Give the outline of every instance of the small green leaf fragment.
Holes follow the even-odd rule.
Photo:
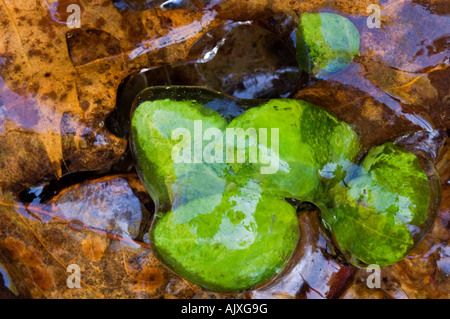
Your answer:
[[[296,48],[297,58],[300,66],[303,70],[320,78],[325,77],[342,69],[352,62],[354,57],[359,54],[360,37],[357,29],[351,21],[344,17],[336,14],[328,13],[303,13],[301,17],[297,30],[297,41]]]

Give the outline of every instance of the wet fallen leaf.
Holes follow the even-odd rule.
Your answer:
[[[183,59],[194,41],[211,26],[219,24],[221,20],[215,18],[215,11],[197,12],[150,10],[139,12],[119,12],[110,0],[84,1],[4,1],[0,2],[0,22],[2,29],[0,36],[0,147],[0,188],[16,190],[39,181],[46,175],[58,177],[73,171],[97,170],[110,167],[125,151],[126,141],[116,137],[108,132],[104,126],[104,120],[115,106],[117,87],[128,74],[141,68],[172,62]],[[66,24],[69,14],[65,11],[70,3],[81,7],[81,29],[69,29]]]
[[[304,212],[299,217],[300,232],[302,235],[298,244],[298,248],[284,271],[271,283],[267,286],[256,290],[251,293],[253,298],[301,298],[314,299],[337,298],[351,283],[356,270],[352,265],[344,263],[342,258],[337,258],[336,253],[323,234],[324,230],[321,226],[318,211]]]
[[[147,197],[148,208],[152,205],[142,185],[136,175],[114,175],[74,185],[64,190],[46,205],[17,203],[9,196],[2,196],[2,222],[0,228],[0,239],[1,255],[6,258],[2,265],[12,273],[12,280],[21,296],[36,298],[175,298],[188,298],[200,291],[198,287],[173,274],[160,264],[152,252],[146,235],[151,214],[141,200]],[[81,289],[69,289],[66,282],[70,274],[66,270],[70,264],[79,265],[81,272]]]
[[[332,11],[345,15],[357,26],[361,34],[361,57],[328,81],[309,82],[295,96],[326,107],[340,118],[354,125],[366,148],[405,133],[421,129],[450,127],[448,36],[448,3],[444,0],[382,1],[382,29],[367,29],[367,6],[375,1],[343,1],[235,0],[191,1],[180,10],[167,11],[156,8],[160,1],[142,3],[134,0],[71,0],[21,1],[3,0],[0,5],[0,158],[0,297],[105,297],[174,298],[255,297],[260,296],[281,297],[336,298],[348,285],[354,272],[329,251],[314,217],[302,214],[306,227],[311,227],[310,244],[301,250],[289,273],[271,285],[245,295],[229,296],[204,291],[165,270],[152,254],[145,234],[151,205],[138,179],[133,175],[110,176],[78,184],[36,201],[19,201],[16,195],[25,187],[80,171],[107,173],[125,152],[127,141],[110,133],[104,120],[115,107],[119,84],[129,75],[142,69],[198,58],[204,51],[190,51],[193,45],[202,35],[228,20],[241,21],[250,20],[273,31],[292,46],[291,34],[302,12]],[[387,270],[386,279],[391,285],[375,293],[381,297],[409,297],[448,296],[448,216],[442,210],[434,229],[414,255]],[[78,261],[84,276],[81,290],[68,289],[66,266]],[[68,29],[66,22],[70,14],[66,9],[69,4],[78,4],[81,9],[81,29]],[[343,296],[349,297],[373,296],[374,292],[360,285],[356,274],[355,282]],[[448,151],[437,165],[443,181],[449,181]],[[130,171],[129,161],[117,166],[113,170]],[[241,88],[232,76],[228,88]],[[222,60],[224,66],[233,61],[227,58]],[[318,261],[313,264],[306,263],[311,257]],[[450,200],[446,194],[442,203]]]

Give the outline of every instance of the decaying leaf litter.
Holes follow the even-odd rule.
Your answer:
[[[303,11],[334,11],[348,16],[357,26],[361,34],[361,54],[349,68],[326,81],[317,81],[299,91],[295,96],[326,107],[340,118],[354,125],[368,147],[412,130],[449,127],[448,82],[448,36],[444,33],[448,20],[443,2],[408,1],[380,3],[383,9],[382,30],[365,29],[368,2],[362,1],[357,4],[345,1],[334,4],[324,1],[293,2],[281,1],[226,1],[197,9],[164,11],[159,9],[139,11],[119,11],[111,1],[81,2],[83,27],[79,29],[70,29],[63,23],[67,18],[65,1],[1,1],[0,22],[3,28],[0,50],[0,168],[0,186],[2,191],[1,262],[21,295],[35,297],[63,296],[74,297],[74,291],[67,291],[65,266],[78,255],[86,258],[81,268],[103,270],[104,276],[86,275],[84,290],[75,293],[85,297],[105,297],[119,296],[149,297],[162,296],[191,297],[201,289],[164,271],[151,254],[144,235],[136,243],[132,224],[141,223],[142,232],[149,213],[135,207],[138,217],[127,219],[127,236],[123,235],[105,221],[111,218],[111,207],[106,202],[100,210],[104,214],[84,220],[85,229],[79,230],[73,216],[60,216],[55,204],[65,194],[103,183],[96,180],[73,186],[43,205],[17,201],[19,192],[32,185],[82,171],[102,171],[104,175],[126,150],[126,141],[110,133],[104,122],[116,104],[118,86],[128,75],[138,70],[190,59],[189,52],[193,43],[205,33],[229,20],[242,21],[253,20],[283,35],[279,25],[267,23],[275,18],[287,14],[294,22]],[[424,256],[413,260],[423,260],[431,266],[422,282],[412,274],[411,287],[432,283],[439,296],[448,295],[448,248],[445,244],[448,237],[448,207],[443,205],[437,223],[447,230],[429,234],[425,243],[435,235],[441,239]],[[338,280],[339,292],[331,294],[318,288],[326,285],[336,271],[302,281],[298,279],[269,289],[284,296],[311,296],[311,291],[318,291],[319,296],[338,297],[351,283],[355,269]],[[406,288],[393,285],[400,293],[389,292],[389,297],[418,296]],[[395,266],[413,273],[407,259]],[[323,259],[336,263],[328,252],[322,250]],[[127,176],[137,190],[140,186],[136,178]],[[394,269],[392,278],[398,282],[401,271]],[[445,176],[445,156],[441,163],[441,176]],[[132,200],[136,191],[125,196],[126,201]],[[66,233],[68,228],[67,239],[59,238],[57,233]],[[425,288],[424,296],[437,294]],[[127,289],[116,291],[127,280]],[[118,179],[126,190],[126,179]],[[316,224],[311,233],[318,233],[319,228]],[[94,201],[99,192],[89,194]],[[115,186],[108,185],[101,189],[109,190]],[[448,189],[444,186],[444,202]]]

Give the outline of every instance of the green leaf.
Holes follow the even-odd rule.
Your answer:
[[[373,207],[359,204],[349,193],[356,190],[352,187],[348,188],[336,186],[329,195],[333,198],[333,203],[329,204],[329,208],[321,207],[321,213],[326,225],[329,227],[341,251],[351,253],[346,255],[351,262],[357,265],[357,259],[367,264],[377,264],[381,267],[392,264],[402,259],[412,247],[413,243],[413,239],[406,225],[397,220],[394,215],[380,212]]]
[[[132,131],[131,143],[140,176],[157,205],[157,217],[151,227],[151,239],[160,259],[173,270],[187,279],[209,289],[224,291],[234,291],[246,289],[272,277],[281,271],[292,254],[298,239],[299,233],[295,209],[282,198],[291,198],[312,202],[321,208],[323,222],[332,233],[340,248],[354,265],[360,262],[385,266],[400,260],[410,251],[414,243],[409,227],[420,226],[426,222],[430,192],[427,178],[416,156],[390,143],[372,149],[359,166],[353,163],[360,148],[358,137],[351,127],[317,106],[303,101],[287,99],[259,100],[235,100],[214,92],[200,92],[192,88],[157,88],[144,91],[151,99],[142,103],[133,111],[131,123]],[[208,107],[225,112],[220,114]],[[275,169],[267,173],[268,167]]]
[[[339,121],[324,109],[304,101],[287,99],[273,99],[258,107],[252,108],[233,120],[227,127],[249,129],[255,127],[258,139],[253,141],[246,135],[245,163],[232,165],[237,175],[244,176],[260,182],[264,189],[273,194],[287,198],[293,198],[301,200],[312,200],[316,195],[321,180],[318,171],[327,163],[345,159],[353,160],[359,150],[359,141],[357,135],[349,125]],[[278,170],[271,174],[261,174],[261,168],[269,165],[258,160],[255,164],[249,160],[250,146],[255,144],[259,150],[266,149],[266,144],[261,143],[260,128],[267,129],[267,144],[269,149],[273,152],[279,150],[271,156],[276,157]],[[274,148],[271,143],[273,129],[278,129],[278,147]]]
[[[168,212],[157,224],[152,234],[157,252],[164,262],[181,275],[202,286],[215,291],[236,291],[250,288],[255,285],[272,277],[283,269],[293,252],[299,236],[299,229],[295,209],[285,201],[262,194],[261,188],[250,180],[247,185],[241,188],[230,183],[227,191],[221,194],[199,198]]]
[[[310,147],[309,143],[302,140],[300,124],[302,113],[308,104],[302,101],[278,99],[267,102],[259,107],[252,108],[230,122],[229,128],[255,129],[257,140],[252,140],[246,135],[245,162],[232,164],[236,175],[254,179],[263,185],[264,189],[273,194],[288,198],[305,198],[310,194],[314,192],[318,185],[319,179],[317,172],[317,167],[313,151]],[[249,155],[252,151],[251,146],[255,147],[259,155],[255,163],[250,162]],[[262,162],[260,155],[265,150],[267,154],[267,163]],[[267,132],[266,143],[262,139],[261,128]],[[270,167],[274,169],[267,174],[263,170]],[[278,130],[278,139],[274,134],[274,130]]]
[[[325,77],[342,69],[348,65],[353,60],[354,56],[359,54],[359,50],[360,38],[358,30],[352,22],[346,18],[336,14],[328,13],[303,13],[300,19],[297,30],[297,40],[296,49],[297,59],[302,70],[321,78]]]
[[[326,226],[330,229],[341,250],[349,252],[352,256],[351,261],[359,260],[367,264],[377,264],[381,266],[387,266],[400,260],[409,253],[414,243],[412,235],[407,225],[421,225],[427,220],[427,213],[430,196],[428,180],[416,156],[403,150],[391,143],[386,143],[371,150],[363,161],[360,168],[353,164],[353,172],[358,171],[357,176],[335,185],[329,192],[330,199],[325,201],[326,205],[321,205],[323,218]]]
[[[188,152],[192,163],[194,159],[194,147],[190,147],[194,138],[194,121],[202,121],[201,137],[208,128],[224,129],[227,123],[218,113],[194,101],[174,101],[167,99],[162,100],[148,101],[141,103],[133,114],[131,123],[132,131],[132,145],[139,169],[140,175],[154,200],[162,204],[170,204],[176,201],[180,203],[197,197],[224,192],[225,183],[224,178],[226,165],[222,163],[198,163],[194,165],[185,162],[175,163],[172,157],[172,152],[175,146],[180,143],[180,139],[172,139],[172,132],[180,128],[187,129],[191,137],[191,143],[188,148],[182,150],[182,152]],[[202,141],[201,152],[207,143]]]
[[[391,143],[386,143],[378,147],[372,149],[368,154],[362,163],[362,167],[367,171],[373,181],[379,187],[372,187],[372,196],[366,200],[380,211],[385,211],[390,210],[393,214],[395,213],[398,219],[404,223],[415,225],[423,224],[427,219],[427,214],[430,198],[430,192],[428,179],[416,156],[403,150]]]

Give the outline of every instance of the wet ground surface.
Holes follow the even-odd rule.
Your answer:
[[[397,264],[382,269],[381,289],[369,289],[366,283],[367,273],[348,264],[328,241],[328,235],[320,224],[317,210],[299,214],[302,236],[297,250],[283,274],[261,287],[238,295],[226,295],[231,298],[444,298],[450,297],[449,264],[450,147],[443,137],[450,127],[449,68],[450,60],[449,9],[446,1],[382,1],[381,29],[367,28],[367,4],[344,1],[331,5],[326,1],[291,2],[287,1],[249,1],[244,4],[231,1],[195,1],[167,10],[154,9],[163,2],[109,1],[78,2],[83,10],[82,29],[69,29],[62,23],[67,20],[66,1],[47,1],[33,5],[16,2],[0,2],[0,23],[4,27],[0,35],[0,272],[0,298],[28,297],[189,298],[214,298],[226,296],[205,291],[168,271],[153,255],[147,238],[154,205],[136,175],[127,146],[130,107],[134,96],[145,87],[153,85],[201,85],[241,98],[295,97],[320,105],[353,126],[360,136],[365,150],[388,140],[416,131],[439,132],[440,139],[415,140],[413,147],[430,156],[441,176],[442,188],[441,208],[431,231],[412,254]],[[324,80],[313,79],[298,70],[293,49],[293,29],[302,11],[325,11],[339,13],[349,18],[357,27],[361,36],[360,55],[345,69]],[[82,289],[66,289],[67,266],[73,263],[80,265],[83,275]]]

